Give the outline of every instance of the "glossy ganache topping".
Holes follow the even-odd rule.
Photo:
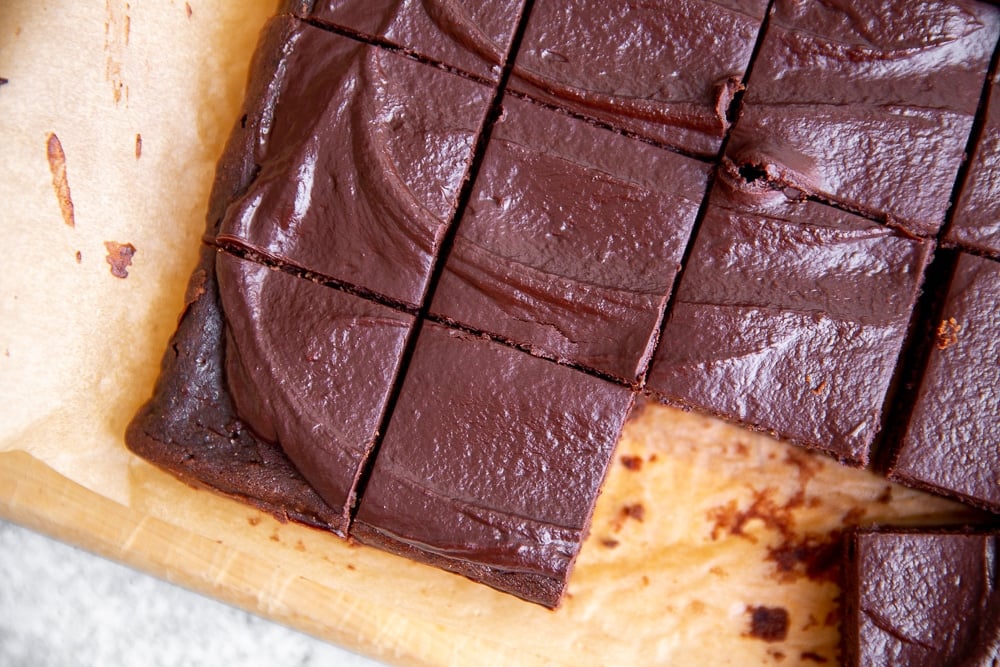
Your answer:
[[[226,378],[239,416],[263,439],[278,443],[310,484],[331,507],[342,512],[346,526],[359,474],[373,443],[398,368],[403,347],[413,321],[412,316],[275,269],[220,253],[217,258],[216,271],[226,323]]]
[[[461,2],[457,0],[317,0],[304,4],[313,6],[300,9],[300,14],[313,20],[385,41],[405,51],[492,81],[498,79],[524,5],[524,0],[491,0],[487,2]]]
[[[1000,88],[995,74],[988,100],[984,126],[971,159],[968,176],[962,188],[952,224],[945,237],[945,243],[954,244],[1000,260]]]
[[[731,165],[713,188],[704,220],[692,248],[649,375],[648,388],[669,403],[704,410],[828,452],[848,463],[867,464],[871,442],[879,429],[881,411],[933,242],[912,239],[887,227],[812,201],[794,200],[760,182],[747,183]]]
[[[553,607],[558,602],[570,567],[577,554],[633,395],[629,389],[495,343],[431,323],[424,323],[399,398],[359,508],[355,531],[374,532],[395,542],[428,551],[464,573],[463,564],[474,564],[480,577],[493,584],[521,575],[540,583],[539,602]],[[485,568],[497,569],[503,576],[491,579]]]
[[[599,371],[632,384],[644,373],[657,336],[660,320],[707,184],[709,166],[508,95],[504,102],[430,308],[433,314],[494,335],[545,356]]]
[[[997,535],[993,534],[925,533],[887,530],[862,532],[853,537],[854,558],[848,577],[848,607],[846,651],[849,665],[887,665],[986,667],[995,665],[1000,651],[1000,589],[996,584]]]
[[[766,0],[656,0],[651,2],[588,0],[570,3],[559,0],[537,0],[533,5],[509,89],[607,123],[655,141],[701,155],[715,155],[728,126],[727,112],[734,96],[740,89],[767,6]]]
[[[423,63],[304,24],[290,25],[278,59],[267,74],[268,106],[263,112],[254,158],[257,173],[245,192],[227,208],[217,241],[247,248],[258,254],[409,305],[419,305],[444,231],[455,212],[459,188],[469,169],[473,147],[491,99],[491,89]]]
[[[925,335],[931,339],[930,353],[905,434],[890,466],[890,477],[906,483],[959,496],[967,502],[1000,511],[1000,458],[997,453],[1000,436],[1000,262],[961,252],[939,318],[928,327]]]
[[[989,61],[1000,30],[1000,11],[984,3],[922,0],[887,10],[882,0],[832,0],[821,2],[777,0],[749,81],[740,117],[733,130],[726,154],[739,165],[753,165],[774,182],[787,185],[922,235],[934,235],[943,222],[973,122]]]

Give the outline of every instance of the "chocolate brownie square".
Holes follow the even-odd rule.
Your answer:
[[[571,567],[589,527],[593,507],[634,395],[631,390],[502,345],[428,322],[423,325],[396,406],[362,498],[351,534],[358,540],[459,573],[551,608],[559,602]]]
[[[452,0],[307,0],[294,3],[296,12],[301,16],[387,42],[408,52],[493,81],[498,80],[524,6],[524,0],[495,0],[471,2],[456,2]]]
[[[777,0],[743,100],[742,113],[733,130],[726,152],[736,164],[753,166],[771,180],[890,223],[917,235],[935,235],[944,221],[1000,27],[1000,10],[982,2],[932,0],[920,3],[918,11],[908,0]]]
[[[187,290],[185,308],[164,355],[160,374],[152,396],[129,424],[125,438],[130,450],[189,483],[228,495],[284,519],[291,519],[345,536],[348,528],[342,508],[326,504],[292,464],[279,445],[262,439],[251,430],[237,413],[226,380],[226,325],[221,306],[215,271],[216,250],[204,246]]]
[[[660,320],[707,184],[709,166],[694,160],[629,138],[508,95],[493,131],[470,199],[433,298],[431,312],[440,317],[495,335],[548,357],[597,370],[632,384],[644,372],[657,337]]]
[[[958,201],[952,223],[945,237],[945,243],[987,254],[1000,260],[1000,87],[994,77],[985,112],[984,125],[973,154],[968,174]]]
[[[242,420],[261,438],[279,444],[296,467],[328,505],[339,509],[345,526],[355,503],[355,488],[376,438],[414,318],[385,306],[249,261],[220,253],[215,267],[226,324],[226,381],[236,409]]]
[[[1000,262],[962,253],[959,257],[940,320],[930,333],[934,340],[907,429],[889,466],[889,478],[900,482],[953,496],[995,512],[1000,512]]]
[[[893,374],[933,243],[908,237],[889,228],[816,202],[789,200],[783,192],[742,181],[730,168],[716,183],[682,277],[649,374],[648,388],[664,402],[705,411],[829,453],[850,465],[867,465],[872,440],[879,430],[882,407]]]
[[[249,136],[238,133],[230,152],[243,152],[242,163],[252,162],[252,179],[224,211],[218,242],[251,250],[257,254],[411,306],[420,304],[443,235],[454,215],[460,188],[470,168],[473,151],[494,92],[485,86],[393,52],[359,42],[285,17],[276,21],[280,29],[270,52],[255,62],[266,71],[250,75],[263,110],[246,116],[255,132]]]
[[[658,0],[640,3],[603,2],[599,0],[536,0],[532,9],[509,85],[509,89],[693,154],[716,155],[728,125],[727,112],[734,95],[741,89],[743,76],[750,60],[767,4],[766,0],[732,0],[725,2],[706,0]]]
[[[881,528],[857,531],[848,537],[848,560],[844,578],[845,608],[843,640],[845,665],[867,667],[901,665],[912,667],[984,666],[1000,663],[1000,588],[996,587],[998,534],[958,529],[929,531]]]

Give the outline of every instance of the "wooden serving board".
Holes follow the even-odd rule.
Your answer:
[[[274,9],[272,2],[236,3],[214,0],[83,3],[66,1],[7,0],[0,10],[0,106],[0,231],[6,247],[0,277],[0,516],[390,663],[404,665],[727,665],[836,663],[838,635],[836,532],[849,524],[883,520],[938,521],[956,517],[962,508],[711,419],[654,406],[639,409],[628,424],[563,606],[554,613],[451,575],[296,525],[283,523],[232,500],[190,487],[129,454],[121,440],[127,422],[149,395],[196,256],[215,161],[236,115],[255,34]],[[127,278],[112,276],[107,242],[135,247]],[[787,619],[785,628],[753,626],[756,618]]]

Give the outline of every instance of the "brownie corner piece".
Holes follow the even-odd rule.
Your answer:
[[[300,15],[315,21],[359,34],[363,38],[382,40],[407,52],[491,81],[498,81],[525,4],[525,0],[491,0],[487,2],[458,3],[451,0],[313,0],[299,3]]]
[[[726,152],[734,161],[761,169],[773,180],[920,235],[934,236],[944,221],[1000,29],[1000,10],[983,2],[922,2],[920,11],[907,11],[907,1],[858,0],[850,3],[776,1]]]
[[[423,325],[394,413],[367,482],[351,533],[358,540],[453,572],[551,608],[559,603],[570,569],[589,528],[590,516],[634,395],[631,390],[497,343],[428,322]]]
[[[471,167],[473,154],[494,93],[493,88],[408,57],[285,17],[289,27],[274,38],[273,53],[259,56],[262,84],[256,85],[265,111],[251,110],[247,118],[253,132],[235,143],[237,152],[251,169],[241,170],[246,182],[224,210],[217,240],[228,247],[236,247],[397,303],[415,306],[421,302],[445,232],[457,209],[460,189]],[[238,124],[236,134],[246,134]]]
[[[302,475],[330,506],[340,509],[345,525],[355,504],[357,483],[373,449],[415,317],[380,304],[261,264],[222,253],[217,258],[216,269],[226,326],[226,381],[236,409],[243,420],[262,438],[278,444]]]
[[[717,182],[685,267],[648,376],[647,389],[664,402],[704,411],[830,454],[850,465],[867,466],[874,437],[880,428],[883,403],[891,383],[933,243],[912,238],[862,218],[815,202],[790,200],[782,193],[725,175]]]
[[[430,306],[433,315],[506,340],[532,352],[604,374],[633,385],[644,372],[658,333],[660,320],[708,182],[709,167],[702,162],[659,148],[517,97],[506,96],[466,207]]]
[[[138,412],[127,427],[125,443],[132,452],[193,485],[208,488],[242,501],[283,519],[291,519],[343,535],[348,531],[343,512],[326,504],[293,466],[279,446],[259,438],[237,415],[225,381],[225,327],[214,268],[216,250],[205,247],[190,281],[183,313],[164,355],[160,374],[151,398]]]
[[[889,477],[895,481],[956,497],[994,512],[1000,512],[1000,262],[966,253],[960,253],[939,321],[930,332],[934,339],[905,433],[893,453],[888,470]]]
[[[694,154],[709,156],[717,153],[729,124],[728,113],[731,100],[741,88],[767,5],[765,0],[722,2],[695,0],[684,3],[683,11],[671,11],[676,4],[668,0],[627,4],[588,0],[568,3],[557,0],[536,0],[531,11],[510,82],[511,90],[652,140]]]
[[[958,527],[935,529],[902,529],[876,527],[854,531],[848,535],[843,582],[845,613],[841,652],[848,667],[901,665],[933,667],[995,665],[1000,659],[1000,588],[996,587],[998,532],[980,528]]]

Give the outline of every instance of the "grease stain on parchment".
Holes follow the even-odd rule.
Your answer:
[[[75,217],[74,208],[67,176],[65,152],[58,137],[54,132],[49,132],[47,136],[46,148],[47,158],[52,178],[53,186],[65,224],[71,227],[75,227]]]
[[[123,71],[126,49],[129,43],[131,18],[129,13],[131,8],[130,3],[110,0],[106,0],[105,40],[104,47],[106,54],[106,65],[105,78],[111,83],[113,96],[116,106],[124,99],[127,106],[128,98],[128,86],[125,80]]]

